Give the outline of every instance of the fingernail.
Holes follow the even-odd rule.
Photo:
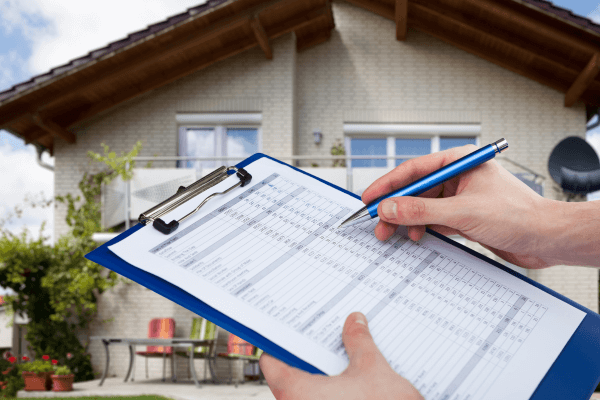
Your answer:
[[[391,200],[387,200],[389,201],[384,201],[381,208],[383,216],[388,219],[393,219],[397,218],[397,206],[395,202]]]
[[[355,323],[361,324],[365,326],[368,326],[368,323],[366,317],[361,313],[360,313],[356,315]]]

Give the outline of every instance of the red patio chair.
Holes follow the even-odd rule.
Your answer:
[[[175,331],[175,321],[171,318],[158,318],[150,320],[148,331],[148,338],[173,338]],[[135,352],[136,354],[146,358],[145,368],[146,372],[146,378],[149,379],[148,370],[148,358],[156,358],[163,357],[163,376],[162,380],[165,381],[166,359],[167,355],[173,355],[173,348],[170,346],[147,346],[146,351]],[[174,366],[172,362],[171,368],[173,376]]]
[[[229,363],[229,383],[232,383],[232,362],[236,360],[242,360],[245,362],[257,362],[262,352],[250,343],[240,338],[233,334],[230,334],[228,340],[227,353],[219,353],[216,357],[223,359],[227,359]],[[235,385],[237,388],[237,383]]]

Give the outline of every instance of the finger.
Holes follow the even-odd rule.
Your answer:
[[[411,240],[416,241],[420,240],[422,238],[426,231],[426,227],[423,225],[419,225],[417,226],[412,226],[408,227],[408,235]]]
[[[472,216],[469,212],[469,203],[463,199],[457,200],[455,196],[447,198],[438,198],[432,199],[417,197],[395,197],[384,200],[380,203],[377,211],[381,220],[392,224],[408,226],[427,225],[433,224],[442,225],[459,230]]]
[[[375,181],[365,190],[362,196],[362,200],[366,204],[382,196],[400,188],[470,153],[477,148],[473,145],[468,145],[434,153],[409,160],[401,164],[393,170]],[[442,189],[441,185],[421,195],[425,197],[436,197]]]
[[[357,375],[366,373],[370,369],[374,367],[383,357],[375,344],[369,331],[367,319],[361,312],[356,312],[349,315],[345,322],[342,337],[349,360],[349,365],[344,373],[348,375]]]
[[[375,235],[379,240],[384,241],[390,238],[395,232],[397,228],[397,225],[391,224],[387,222],[380,220],[375,228]]]
[[[289,393],[295,393],[300,388],[307,387],[312,376],[304,371],[294,368],[279,360],[263,352],[259,361],[260,368],[263,373],[272,392],[276,399],[289,398]]]

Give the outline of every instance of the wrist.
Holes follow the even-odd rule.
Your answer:
[[[543,227],[540,231],[540,241],[545,243],[544,254],[540,254],[541,257],[548,260],[549,265],[571,265],[600,267],[600,202],[567,202],[544,199],[543,214]]]

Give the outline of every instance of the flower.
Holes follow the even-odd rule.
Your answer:
[[[52,365],[57,365],[58,364],[58,360],[53,359],[52,362],[51,360]]]
[[[7,351],[3,353],[3,355],[4,359],[8,360],[11,356],[12,358],[12,353],[9,351]]]
[[[1,387],[3,390],[7,388],[7,385],[4,385]]]
[[[13,363],[17,361],[17,358],[13,356],[11,357],[7,360],[11,363]]]
[[[4,375],[7,375],[12,370],[12,366],[11,368],[9,368],[1,373]]]
[[[22,359],[22,361],[29,361],[29,357],[25,356],[23,356]]]
[[[72,353],[67,353],[66,357],[68,358],[66,359],[71,359],[73,357]]]
[[[42,358],[44,360],[48,360],[51,358],[47,355],[43,355]]]

